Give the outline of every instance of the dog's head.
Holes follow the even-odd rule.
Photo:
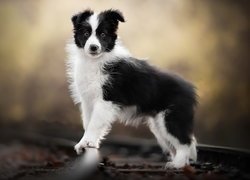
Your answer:
[[[117,10],[111,10],[104,11],[96,15],[92,10],[86,10],[75,15],[71,18],[74,28],[74,37],[76,45],[84,50],[85,54],[92,58],[97,58],[101,56],[105,52],[110,52],[114,48],[117,37],[116,31],[117,32],[119,20],[121,22],[125,22],[124,18],[121,12]]]

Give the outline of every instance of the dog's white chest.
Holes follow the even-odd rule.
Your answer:
[[[95,62],[87,62],[83,60],[78,60],[75,65],[74,79],[75,79],[77,91],[79,92],[82,99],[84,101],[87,103],[91,103],[91,104],[97,99],[102,98],[102,85],[105,81],[105,77],[101,71],[101,67]]]

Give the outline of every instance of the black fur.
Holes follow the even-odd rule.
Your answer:
[[[146,115],[155,116],[158,112],[165,111],[165,121],[168,132],[178,138],[181,143],[186,144],[191,144],[191,136],[193,132],[193,125],[194,107],[196,103],[196,97],[194,88],[191,84],[176,76],[162,72],[149,65],[144,61],[139,60],[132,58],[128,59],[119,59],[111,64],[109,63],[104,65],[104,73],[109,74],[110,79],[107,83],[103,85],[103,94],[104,100],[109,101],[122,106],[128,106],[135,105],[138,110],[138,115]]]
[[[75,28],[79,28],[80,27],[82,22],[86,21],[91,15],[93,15],[94,12],[91,10],[86,10],[82,12],[75,15],[71,18],[71,20]]]
[[[92,15],[93,15],[93,11],[91,10],[84,10],[86,11],[77,14],[72,17],[71,20],[73,24],[74,28],[74,39],[77,46],[81,48],[84,48],[84,46],[88,38],[89,37],[84,36],[84,33],[88,32],[90,35],[92,32],[92,30],[90,25],[86,22],[88,18]]]
[[[105,52],[109,52],[114,48],[116,39],[117,39],[117,34],[116,34],[118,27],[118,22],[125,22],[124,18],[121,12],[117,10],[106,10],[108,11],[101,12],[98,17],[99,19],[99,23],[100,23],[96,31],[97,36],[102,46],[102,50]],[[105,35],[105,37],[104,38],[100,36],[103,32]]]
[[[118,21],[123,22],[125,22],[124,16],[122,14],[119,10],[115,10],[109,9],[111,10],[107,10],[100,13],[100,20],[103,21],[101,20],[108,21],[114,21],[112,22],[118,25]]]

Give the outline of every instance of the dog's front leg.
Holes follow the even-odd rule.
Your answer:
[[[81,116],[83,128],[86,132],[86,130],[90,121],[91,113],[91,107],[87,105],[87,104],[86,102],[82,102],[80,108],[81,112]]]
[[[91,118],[91,119],[85,132],[83,136],[77,145],[75,145],[75,149],[78,154],[80,154],[81,153],[83,148],[99,148],[100,140],[102,140],[106,134],[110,131],[111,127],[111,124],[115,121],[116,117],[116,111],[114,107],[112,107],[112,104],[108,102],[104,101],[99,101],[95,103]]]

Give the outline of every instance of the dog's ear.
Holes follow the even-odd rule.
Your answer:
[[[77,14],[73,16],[72,16],[71,20],[74,26],[74,27],[78,27],[79,24],[84,21],[90,16],[93,14],[93,11],[89,9],[87,10],[86,10]]]
[[[104,16],[109,19],[111,19],[118,22],[118,21],[122,22],[126,22],[125,21],[123,14],[118,10],[109,9],[111,10],[104,11]]]

